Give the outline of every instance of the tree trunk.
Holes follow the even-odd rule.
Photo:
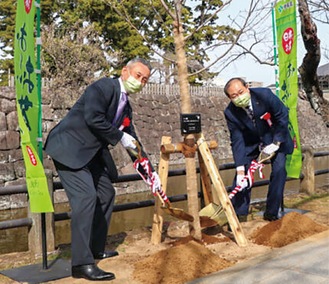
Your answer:
[[[177,60],[178,78],[180,90],[181,104],[181,113],[191,113],[191,100],[189,92],[188,74],[186,56],[184,48],[185,42],[184,43],[183,29],[179,20],[179,19],[174,22],[174,33],[175,49]],[[191,235],[200,241],[202,237],[201,232],[201,228],[199,218],[199,208],[197,186],[196,161],[195,156],[195,152],[191,151],[187,151],[190,153],[185,155],[186,171],[186,182],[188,199],[188,203],[189,213],[194,217],[194,221],[191,228]],[[190,134],[184,137],[184,142],[189,149],[193,149],[195,145],[195,138],[193,134]]]
[[[317,36],[317,27],[313,21],[311,17],[310,12],[308,6],[307,0],[298,0],[298,8],[301,20],[301,31],[305,48],[307,52],[300,67],[299,66],[298,70],[301,76],[302,84],[308,99],[312,107],[316,113],[322,116],[322,118],[329,128],[329,121],[328,102],[323,97],[323,93],[319,86],[319,82],[317,74],[317,70],[320,60],[321,56],[320,45],[320,40]]]

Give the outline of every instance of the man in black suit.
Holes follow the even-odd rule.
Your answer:
[[[232,78],[226,84],[224,88],[224,92],[231,101],[228,105],[224,112],[230,134],[230,138],[234,161],[236,166],[236,177],[233,183],[234,188],[238,185],[243,188],[247,187],[245,177],[252,161],[258,158],[261,150],[268,155],[275,154],[271,160],[272,167],[267,197],[266,208],[264,215],[264,219],[270,221],[277,220],[280,206],[282,201],[285,183],[287,174],[285,169],[286,155],[292,153],[294,145],[288,130],[288,110],[278,97],[273,94],[269,88],[249,88],[246,82],[240,78]],[[233,197],[232,202],[238,217],[240,221],[245,221],[248,214],[251,194],[251,190],[242,190]]]
[[[60,179],[68,197],[72,213],[71,217],[72,277],[77,278],[85,278],[89,280],[110,280],[116,278],[113,273],[104,271],[96,266],[95,259],[102,259],[117,255],[117,251],[105,251],[106,239],[115,200],[115,190],[112,183],[117,177],[117,170],[107,145],[116,145],[119,141],[127,149],[136,149],[136,143],[137,137],[132,122],[132,109],[127,99],[129,95],[139,92],[145,85],[150,77],[151,67],[147,61],[138,57],[132,60],[122,68],[121,77],[116,79],[108,78],[103,78],[90,85],[59,124],[54,127],[49,134],[45,146],[45,151],[53,160]],[[160,186],[159,176],[154,172],[155,183]],[[128,119],[129,125],[122,123]],[[132,160],[137,159],[131,155]]]

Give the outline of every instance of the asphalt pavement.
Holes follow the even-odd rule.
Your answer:
[[[329,284],[329,230],[326,231],[312,236],[308,238],[286,246],[281,248],[277,248],[270,252],[264,255],[235,265],[229,268],[202,278],[196,279],[186,284],[277,284],[281,283],[298,284]]]

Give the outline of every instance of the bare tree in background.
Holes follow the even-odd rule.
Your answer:
[[[329,25],[329,2],[326,0],[310,0],[308,1],[310,12],[314,21],[318,23]],[[321,47],[322,52],[321,56],[329,60],[329,48],[328,44],[326,45],[325,46],[323,41]]]
[[[312,19],[308,5],[307,0],[298,0],[298,8],[301,20],[301,31],[305,48],[307,52],[305,56],[301,65],[298,70],[301,76],[303,88],[312,107],[316,113],[320,115],[329,128],[329,113],[328,109],[329,103],[324,99],[322,90],[320,89],[319,80],[317,74],[317,70],[321,57],[320,40],[317,35],[317,27]]]
[[[324,99],[322,90],[320,88],[317,74],[317,70],[322,56],[329,59],[329,53],[327,45],[320,46],[320,40],[317,35],[317,27],[315,22],[323,24],[329,24],[329,4],[327,0],[298,0],[301,28],[301,32],[306,52],[302,64],[298,70],[301,76],[303,88],[306,94],[307,99],[316,113],[320,115],[329,128],[328,107],[328,102]],[[249,17],[248,27],[240,37],[240,39],[231,50],[229,55],[225,57],[225,64],[222,65],[222,69],[236,61],[247,56],[251,56],[257,63],[264,65],[274,66],[273,42],[269,43],[268,40],[271,37],[272,29],[271,25],[264,25],[264,19],[270,17],[271,6],[267,3],[260,3],[252,9],[245,10],[240,12],[236,18],[232,18],[232,27],[239,26],[242,19]],[[250,15],[256,12],[260,12],[262,21],[258,21]]]

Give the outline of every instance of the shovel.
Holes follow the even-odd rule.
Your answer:
[[[186,221],[193,222],[195,218],[191,215],[185,212],[183,209],[171,207],[171,204],[168,198],[167,198],[165,202],[164,200],[159,192],[156,193],[158,197],[162,203],[161,209],[166,213],[178,219],[184,220]],[[218,223],[214,220],[207,216],[201,216],[200,214],[199,218],[200,222],[200,226],[203,228],[216,226]]]
[[[184,211],[183,209],[171,207],[171,204],[168,198],[167,198],[165,202],[164,200],[159,192],[158,191],[156,192],[158,197],[162,203],[161,209],[165,211],[168,214],[178,219],[184,220],[186,221],[193,222],[194,220],[193,216],[185,212]]]
[[[222,206],[214,203],[210,203],[201,210],[200,210],[199,214],[200,218],[205,217],[207,217],[214,221],[217,224],[221,226],[225,225],[227,222],[227,218]],[[261,164],[266,161],[272,158],[275,154],[275,152],[270,155],[265,154],[261,151],[259,157],[258,155],[257,164]],[[229,195],[229,198],[232,199],[236,193],[240,191],[237,186]],[[250,175],[254,175],[253,174],[250,167],[248,171],[249,176]],[[250,184],[250,188],[251,186],[253,184]]]
[[[186,221],[193,222],[194,220],[193,216],[183,211],[183,209],[177,208],[172,207],[170,202],[165,193],[164,193],[161,188],[161,192],[157,191],[156,192],[156,193],[162,204],[161,209],[165,211],[168,214],[178,219],[184,220]],[[140,144],[136,141],[135,143],[137,147],[137,151],[133,150],[134,149],[129,149],[130,153],[132,153],[138,160],[142,160],[142,155],[141,148]],[[147,169],[145,172],[148,173]],[[140,175],[142,174],[138,172]]]
[[[177,208],[172,207],[170,202],[165,193],[164,193],[161,188],[161,192],[157,191],[156,193],[162,204],[161,209],[165,211],[165,213],[166,213],[178,219],[183,220],[190,222],[194,222],[194,217],[191,215],[185,212],[183,209]],[[203,227],[212,227],[217,225],[216,221],[215,221],[211,219],[207,216],[200,216],[200,226]],[[132,149],[128,149],[138,160],[142,160],[142,156],[140,144],[136,141],[135,143],[137,147],[137,151]]]

